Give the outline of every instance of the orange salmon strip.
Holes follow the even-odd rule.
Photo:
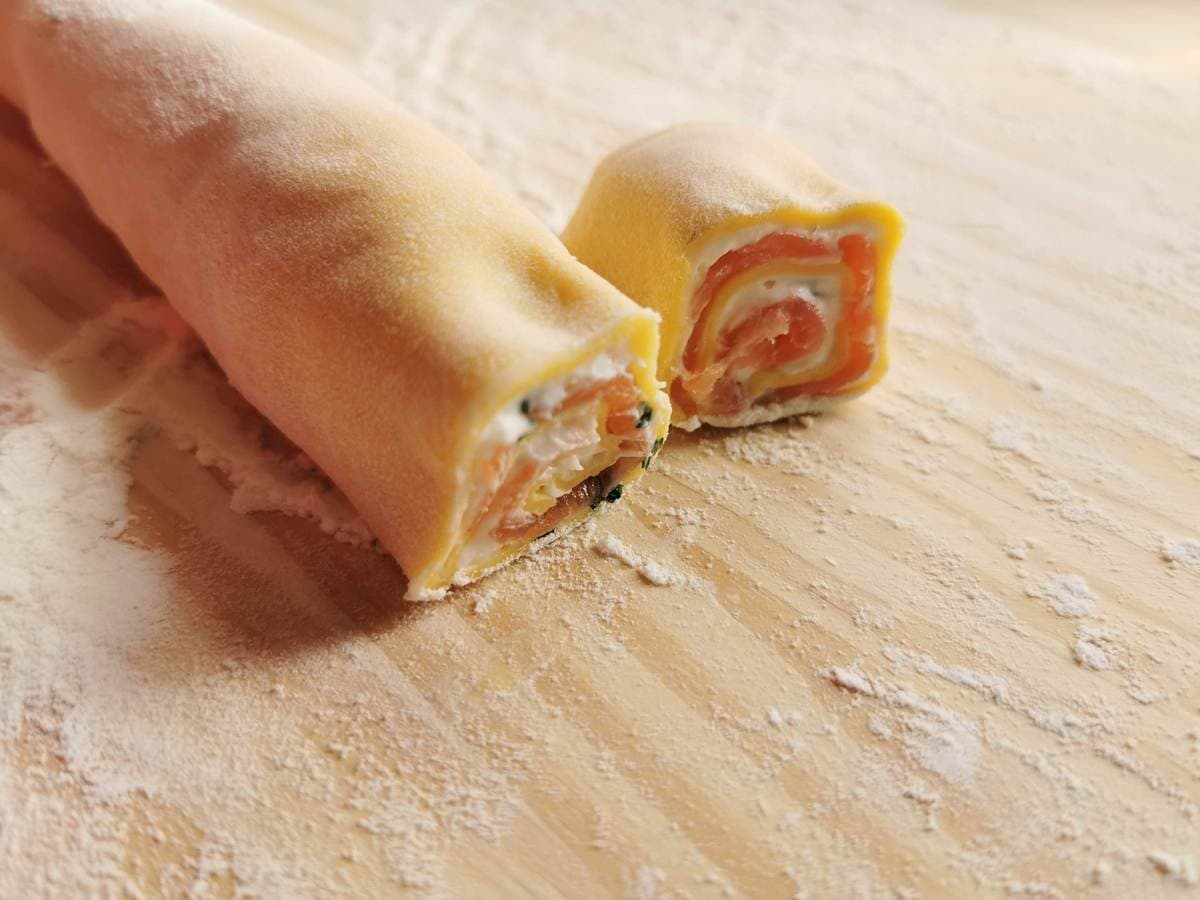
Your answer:
[[[832,394],[861,377],[870,367],[875,356],[871,340],[873,324],[869,298],[876,256],[871,242],[863,235],[853,234],[842,236],[836,244],[818,237],[777,232],[724,254],[709,268],[694,298],[695,319],[683,356],[683,371],[672,386],[672,398],[685,409],[728,415],[739,412],[760,398],[747,396],[742,384],[733,376],[735,368],[766,372],[801,360],[819,348],[831,327],[835,330],[833,374],[774,389],[767,395],[772,402],[797,396]],[[719,333],[712,363],[696,372],[695,368],[704,355],[703,337],[716,306],[712,301],[732,279],[756,268],[781,261],[836,261],[848,271],[850,288],[841,299],[841,318],[829,324],[821,310],[800,295],[754,309],[749,315],[729,324]],[[804,276],[805,266],[798,265],[795,274]]]

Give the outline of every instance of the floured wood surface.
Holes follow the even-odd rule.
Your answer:
[[[366,546],[352,510],[237,398],[6,108],[0,120],[0,895],[68,894],[582,896],[1183,896],[1200,893],[1200,186],[1194,157],[1200,137],[1200,10],[1193,4],[761,4],[452,4],[245,0],[250,14],[340,59],[448,132],[557,229],[598,157],[622,141],[678,120],[713,116],[751,121],[795,138],[834,174],[892,200],[910,220],[896,272],[895,369],[879,390],[832,416],[732,433],[674,434],[652,475],[592,527],[441,605],[404,606],[395,565]]]

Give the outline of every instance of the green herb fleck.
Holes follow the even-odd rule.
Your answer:
[[[657,455],[664,443],[664,438],[660,436],[653,443],[650,453],[641,460],[641,466],[643,470],[648,470],[654,457]]]
[[[521,400],[520,405],[520,412],[524,415],[528,417],[531,411],[531,400],[527,397]]]
[[[653,411],[649,404],[644,402],[639,404],[638,411],[638,416],[636,424],[636,428],[642,428],[652,419]]]
[[[623,494],[624,489],[622,484],[617,484],[603,497],[604,501],[611,504],[617,502]]]

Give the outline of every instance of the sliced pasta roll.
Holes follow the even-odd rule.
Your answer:
[[[691,429],[700,425],[737,426],[818,410],[867,390],[883,376],[887,366],[887,317],[890,297],[889,268],[903,229],[900,217],[891,207],[840,186],[790,144],[743,127],[696,123],[669,129],[617,150],[598,166],[562,238],[574,255],[637,301],[660,313],[664,322],[658,374],[670,385],[675,424]]]

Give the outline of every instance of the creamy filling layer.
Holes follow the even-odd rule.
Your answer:
[[[652,409],[640,399],[633,368],[644,364],[626,346],[599,355],[566,375],[540,385],[502,409],[484,429],[476,469],[476,475],[464,517],[466,537],[456,562],[455,571],[463,574],[501,562],[509,549],[542,535],[585,506],[601,502],[619,485],[622,475],[648,458],[654,449]]]

